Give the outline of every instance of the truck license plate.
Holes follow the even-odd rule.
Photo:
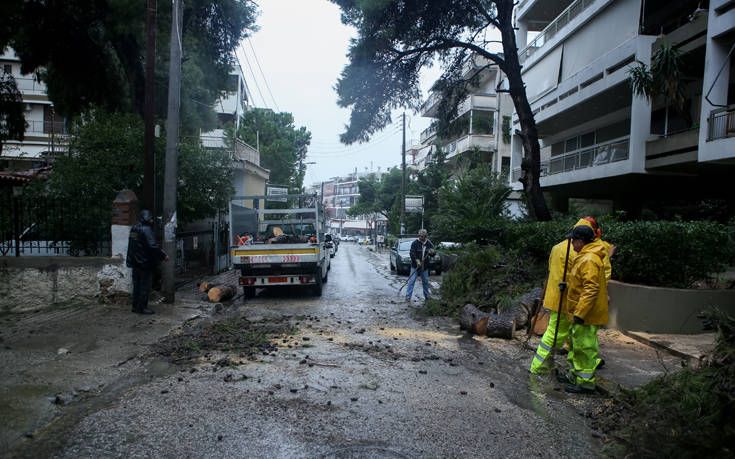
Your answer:
[[[276,283],[287,282],[288,278],[286,277],[269,277],[268,280],[269,283]]]

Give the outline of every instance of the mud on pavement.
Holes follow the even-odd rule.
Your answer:
[[[562,457],[595,456],[601,442],[584,417],[601,397],[569,397],[553,378],[531,378],[526,369],[533,352],[522,349],[518,342],[463,335],[454,320],[416,317],[411,305],[401,301],[396,292],[406,278],[389,273],[386,258],[354,245],[342,244],[321,298],[300,291],[262,292],[245,303],[240,296],[214,310],[220,312],[182,321],[164,339],[150,343],[146,357],[129,361],[150,377],[117,381],[117,389],[91,403],[81,403],[78,413],[56,428],[44,429],[13,452],[20,457],[402,457],[519,457],[523,456]]]

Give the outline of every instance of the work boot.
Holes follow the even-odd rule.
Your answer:
[[[567,384],[565,387],[565,392],[579,394],[592,394],[595,392],[595,388],[593,387],[582,386],[578,384]]]
[[[568,376],[560,371],[561,370],[557,369],[555,371],[556,378],[559,382],[563,383],[570,384],[571,382]]]
[[[147,315],[155,314],[155,312],[147,307],[146,307],[142,309],[134,310],[135,314],[136,313]]]

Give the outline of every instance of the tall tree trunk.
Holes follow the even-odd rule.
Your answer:
[[[520,181],[523,185],[528,201],[530,214],[537,221],[546,221],[551,220],[551,215],[547,207],[540,185],[540,149],[537,130],[534,118],[527,96],[524,84],[521,77],[522,68],[519,62],[514,29],[512,20],[513,8],[513,0],[498,0],[496,3],[498,11],[497,19],[502,38],[505,66],[503,70],[508,78],[510,94],[517,114],[519,118],[521,129],[515,132],[521,137],[524,153],[521,163],[522,174]]]

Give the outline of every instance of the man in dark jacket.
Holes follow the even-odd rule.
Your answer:
[[[423,291],[425,299],[429,299],[430,295],[427,262],[429,257],[435,255],[434,247],[430,240],[427,239],[427,230],[421,229],[418,234],[418,238],[412,244],[410,249],[411,267],[406,294],[406,302],[410,302],[416,280],[420,273],[421,276]]]
[[[152,269],[159,264],[161,260],[167,261],[168,257],[156,242],[152,230],[153,217],[148,210],[142,210],[139,217],[140,222],[131,228],[126,262],[127,266],[133,268],[133,284],[132,311],[141,314],[154,314],[152,310],[147,307],[148,299],[152,283]]]

